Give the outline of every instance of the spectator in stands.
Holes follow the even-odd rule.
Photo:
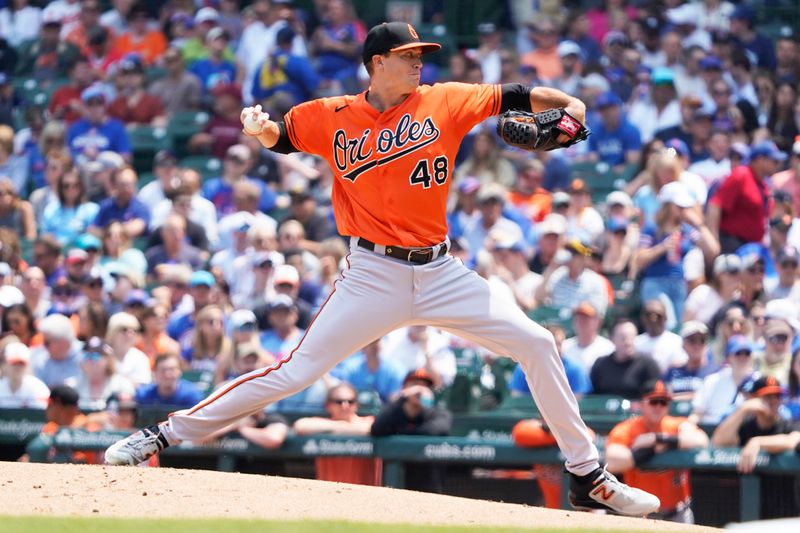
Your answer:
[[[194,110],[198,108],[201,100],[202,88],[201,84],[197,77],[187,71],[180,49],[171,46],[164,52],[163,59],[166,72],[165,76],[154,81],[148,88],[148,92],[160,100],[165,114],[170,117],[176,113]]]
[[[709,227],[720,243],[722,253],[732,253],[743,244],[750,242],[762,242],[773,203],[769,195],[769,186],[765,179],[777,170],[779,163],[787,157],[770,141],[762,141],[752,146],[749,164],[736,167],[722,183],[715,195],[709,201],[707,218]]]
[[[536,300],[541,304],[573,310],[581,303],[585,301],[590,302],[598,312],[604,314],[608,306],[608,295],[601,277],[586,266],[591,253],[587,243],[572,238],[565,246],[564,250],[569,253],[553,260],[543,273],[543,280],[536,290]]]
[[[101,338],[105,336],[107,329],[107,325],[110,315],[103,304],[101,295],[100,301],[92,300],[88,300],[85,304],[79,307],[77,314],[79,322],[78,331],[78,339],[85,342],[91,338],[96,336]],[[102,279],[93,273],[87,276],[83,283],[85,295],[87,290],[98,290],[94,288],[98,281],[102,284]],[[90,289],[84,288],[90,284],[94,287]],[[102,292],[102,287],[101,285],[98,292]]]
[[[121,221],[113,221],[105,229],[102,236],[102,246],[100,264],[111,276],[114,272],[129,277],[139,278],[145,275],[147,267],[147,261],[143,253],[131,245],[131,240],[125,232]]]
[[[280,222],[279,239],[288,221],[296,221],[303,227],[296,230],[302,229],[302,235],[296,235],[300,238],[296,245],[309,252],[316,252],[318,248],[317,243],[336,235],[336,230],[332,225],[326,209],[318,207],[317,202],[313,194],[306,188],[290,190],[290,202],[288,215]]]
[[[64,383],[69,378],[78,378],[81,372],[80,365],[81,357],[80,344],[76,339],[73,325],[69,318],[60,314],[51,314],[40,321],[37,326],[44,339],[43,346],[35,350],[32,356],[32,370],[37,377],[50,387]]]
[[[536,72],[538,77],[545,81],[552,81],[558,79],[563,73],[558,52],[559,36],[559,29],[557,23],[553,18],[545,16],[538,16],[526,22],[529,32],[529,37],[535,46],[534,50],[526,53],[521,57],[521,64],[532,67]]]
[[[682,347],[687,356],[686,364],[668,369],[664,376],[664,380],[675,395],[676,399],[691,400],[697,391],[702,387],[703,381],[706,377],[720,370],[720,366],[710,360],[710,355],[708,343],[709,339],[709,330],[703,322],[693,320],[682,323],[680,334],[682,341]]]
[[[699,175],[703,180],[705,184],[709,188],[721,181],[723,178],[729,175],[732,167],[730,156],[731,144],[729,132],[717,130],[711,132],[707,145],[708,149],[708,157],[699,160],[693,163],[688,169],[689,172]]]
[[[0,379],[0,408],[24,408],[45,409],[50,392],[48,386],[30,372],[31,362],[31,356],[29,348],[24,344],[17,342],[9,342],[3,350],[2,373]]]
[[[560,76],[554,80],[554,86],[559,89],[570,94],[578,94],[581,80],[582,68],[586,58],[584,51],[575,41],[565,40],[559,43],[556,50],[560,59],[562,72]]]
[[[428,326],[410,326],[393,331],[387,336],[384,350],[388,358],[398,362],[403,368],[405,372],[421,368],[425,370],[431,378],[435,388],[445,387],[451,384],[455,376],[456,370],[456,362],[454,352],[450,349],[448,338],[440,332]]]
[[[534,253],[529,262],[528,265],[533,273],[543,274],[546,268],[551,265],[557,252],[561,247],[561,241],[563,236],[566,232],[566,220],[563,215],[556,213],[551,213],[536,227],[537,239]],[[553,193],[554,204],[559,195],[565,196],[568,204],[569,200],[569,195],[561,192]]]
[[[754,369],[762,376],[773,377],[783,386],[787,386],[791,367],[792,349],[795,333],[787,321],[780,318],[769,318],[764,327],[764,337],[766,341],[765,350],[754,358]]]
[[[191,152],[210,152],[214,157],[223,158],[230,147],[238,143],[242,127],[240,118],[241,106],[241,90],[238,85],[230,84],[220,84],[215,86],[211,92],[213,99],[213,113],[210,119],[206,124],[202,132],[194,134],[189,140],[188,147]]]
[[[727,341],[726,350],[726,364],[720,371],[706,377],[701,388],[697,390],[693,399],[693,409],[692,420],[706,424],[717,424],[743,401],[740,392],[740,387],[752,376],[752,344],[744,335],[734,335]]]
[[[775,45],[776,66],[775,73],[779,80],[794,83],[800,82],[800,47],[798,43],[796,34],[783,34],[777,37]]]
[[[215,290],[217,286],[216,279],[208,271],[200,271],[192,272],[188,281],[189,293],[194,306],[178,307],[168,323],[167,332],[171,337],[183,345],[188,340],[184,338],[187,334],[195,325],[196,313],[200,311],[205,306],[215,302]]]
[[[262,101],[271,97],[277,93],[288,93],[291,97],[294,106],[308,100],[315,94],[322,81],[310,60],[306,56],[297,55],[292,52],[295,33],[290,26],[285,26],[278,31],[276,37],[276,47],[257,68],[253,79],[252,96],[255,101]]]
[[[84,349],[81,365],[82,372],[78,378],[69,378],[65,383],[76,390],[79,395],[79,406],[81,410],[102,410],[106,408],[106,400],[113,394],[124,394],[132,396],[135,391],[133,384],[116,372],[116,364],[111,347],[106,344],[98,337],[93,337],[88,340]]]
[[[116,76],[118,92],[117,97],[107,106],[107,111],[110,116],[121,121],[127,126],[147,126],[162,127],[166,126],[166,117],[161,100],[155,96],[146,92],[145,67],[140,57],[136,55],[129,55],[119,62]]]
[[[156,357],[153,374],[153,383],[138,388],[135,396],[138,406],[166,406],[178,408],[188,408],[202,401],[202,394],[194,384],[182,378],[181,365],[181,359],[179,355],[174,353],[167,353]]]
[[[95,431],[99,430],[99,425],[89,420],[87,416],[81,413],[78,406],[79,394],[72,388],[64,384],[51,387],[49,399],[45,412],[47,423],[42,427],[41,434],[54,436],[60,428],[82,429],[88,431]],[[75,451],[70,454],[70,462],[75,463],[99,464],[103,461],[101,452],[93,452]],[[27,461],[27,454],[19,460]],[[57,453],[54,449],[52,453]]]
[[[328,390],[325,402],[325,408],[329,417],[307,417],[298,419],[293,425],[294,432],[300,436],[325,434],[363,436],[370,435],[375,416],[361,416],[357,415],[358,403],[356,390],[351,384],[343,383],[334,386]],[[381,460],[374,458],[320,457],[315,460],[316,478],[325,481],[381,486]]]
[[[695,207],[696,203],[683,182],[670,182],[663,186],[658,193],[659,208],[655,217],[655,224],[646,224],[641,233],[639,246],[634,260],[638,271],[644,272],[641,287],[643,300],[656,299],[662,294],[668,297],[672,305],[673,316],[679,319],[683,314],[683,305],[687,294],[687,290],[682,260],[695,245],[701,249],[705,257],[715,257],[718,252],[718,244],[714,235],[706,225],[702,216]]]
[[[199,269],[204,263],[202,250],[187,242],[186,235],[186,219],[175,213],[168,215],[164,223],[160,228],[160,232],[162,243],[147,249],[146,256],[148,267],[148,274],[152,277],[155,273],[155,267],[159,264],[167,262],[174,262],[187,264],[193,269]]]
[[[327,3],[322,22],[316,29],[309,39],[309,53],[317,58],[317,67],[320,77],[329,82],[335,82],[340,89],[347,93],[356,88],[355,84],[361,50],[361,44],[366,34],[364,24],[356,18],[354,10],[349,0],[334,0]]]
[[[149,13],[145,4],[135,4],[130,10],[127,16],[128,29],[115,38],[112,45],[112,53],[118,57],[123,57],[133,53],[138,53],[142,58],[145,64],[149,65],[155,63],[163,54],[168,44],[165,35],[158,29],[151,29],[149,22]]]
[[[244,254],[234,259],[232,266],[232,276],[227,280],[231,289],[231,299],[236,307],[259,306],[269,295],[270,282],[275,266],[284,263],[283,256],[278,252],[274,250],[276,236],[274,230],[266,226],[253,226],[247,231],[248,248]],[[269,325],[260,323],[265,329]]]
[[[80,4],[80,8],[77,21],[66,28],[67,32],[64,40],[74,45],[80,49],[82,55],[85,56],[90,53],[89,40],[89,34],[93,29],[101,27],[100,22],[101,9],[98,0],[81,0]]]
[[[547,328],[553,335],[556,346],[561,358],[570,388],[575,395],[579,398],[591,392],[592,388],[588,373],[588,369],[583,365],[581,360],[573,358],[567,357],[564,350],[565,337],[565,333],[564,329],[556,325],[548,325]],[[531,396],[531,391],[521,365],[517,363],[508,384],[511,396]]]
[[[644,471],[639,469],[655,456],[669,450],[702,448],[708,446],[708,436],[694,423],[683,417],[669,416],[668,409],[673,397],[662,381],[649,381],[644,384],[640,407],[642,416],[630,418],[616,425],[610,432],[606,450],[607,467],[613,474],[623,474],[630,485],[658,495],[661,501],[661,507],[653,517],[658,519],[683,523],[695,523],[690,505],[691,499],[688,470],[674,470]]]
[[[30,266],[22,275],[20,289],[25,298],[25,303],[29,310],[35,321],[44,317],[49,309],[50,305],[44,273],[40,267]]]
[[[27,194],[28,182],[28,166],[25,158],[18,156],[14,153],[14,130],[9,126],[2,124],[0,127],[0,175],[11,181],[15,189],[19,194],[24,196]]]
[[[218,219],[234,212],[234,186],[238,183],[244,181],[256,185],[260,193],[259,208],[264,211],[270,211],[275,205],[276,195],[263,182],[254,180],[247,176],[246,172],[251,158],[251,152],[247,147],[241,144],[235,144],[227,148],[223,162],[223,169],[220,177],[207,180],[203,185],[202,192],[203,197],[212,202],[216,208]]]
[[[128,379],[136,386],[150,383],[152,379],[150,368],[150,362],[146,355],[135,347],[140,327],[139,321],[131,314],[124,312],[118,312],[110,317],[105,338],[105,342],[111,347],[117,368],[117,372],[123,377]]]
[[[385,342],[384,338],[379,338],[361,349],[360,353],[344,362],[341,374],[341,379],[350,384],[359,392],[370,391],[378,394],[382,402],[387,403],[392,399],[400,389],[406,373],[401,364],[393,358],[387,355],[384,348]]]
[[[637,355],[635,343],[637,328],[630,319],[622,318],[613,325],[611,339],[615,348],[614,352],[607,356],[599,357],[591,368],[590,377],[594,394],[618,395],[631,399],[638,397],[641,384],[660,377],[660,370],[658,364],[650,357],[646,355]]]
[[[744,473],[752,472],[759,452],[762,448],[762,444],[769,443],[775,439],[765,439],[765,437],[789,434],[800,430],[795,423],[781,416],[782,397],[786,392],[774,376],[756,378],[747,389],[749,398],[738,406],[735,411],[717,426],[712,436],[712,445],[720,447],[743,446],[742,453],[738,465],[740,471]],[[771,452],[770,447],[765,447],[767,452]]]
[[[744,5],[740,5],[730,14],[730,32],[739,46],[743,47],[754,54],[758,59],[758,67],[770,71],[774,71],[776,64],[774,44],[770,38],[758,32],[754,29],[755,23],[755,14],[750,6]]]
[[[225,333],[224,315],[222,308],[216,305],[206,305],[197,314],[195,326],[191,332],[188,344],[182,347],[182,356],[192,370],[213,373],[215,384],[221,383],[225,378],[226,369],[219,365],[218,361],[231,361],[234,357],[232,340]]]
[[[544,164],[539,159],[529,159],[524,162],[515,180],[513,189],[508,193],[508,203],[528,218],[533,222],[542,222],[551,211],[552,193],[542,187],[545,170]]]
[[[408,373],[403,383],[403,387],[395,401],[383,407],[376,416],[371,429],[371,435],[376,437],[401,434],[414,435],[445,436],[449,434],[452,426],[452,415],[445,409],[434,405],[434,378],[424,369],[418,369]],[[405,472],[405,488],[429,492],[443,492],[443,487],[445,470],[439,466],[420,463],[419,465],[407,464]]]
[[[18,58],[14,74],[18,76],[32,76],[41,82],[47,82],[56,79],[66,77],[68,67],[80,54],[80,50],[72,44],[59,39],[59,35],[62,29],[62,21],[58,14],[44,12],[42,19],[42,24],[37,38],[33,39],[21,44],[18,51]]]
[[[483,185],[494,183],[509,189],[514,183],[515,171],[513,165],[503,156],[493,131],[482,130],[475,134],[471,153],[465,161],[456,167],[454,175],[457,182],[468,176],[477,177]]]
[[[767,300],[786,298],[800,305],[800,281],[797,276],[798,263],[800,265],[800,253],[794,246],[786,245],[779,249],[775,256],[778,274],[777,278],[767,278],[764,283],[765,295]],[[770,229],[774,228],[771,220],[770,222]],[[771,230],[770,235],[774,235]]]
[[[35,6],[31,6],[29,0],[14,0],[0,10],[0,36],[6,40],[12,47],[17,47],[29,40],[36,38],[42,23],[42,11],[40,7]]]
[[[297,326],[298,314],[296,305],[288,295],[277,295],[270,303],[268,321],[270,328],[262,333],[260,341],[262,346],[278,358],[282,358],[290,353],[298,343],[304,332]]]
[[[42,233],[54,234],[62,244],[66,245],[74,240],[86,231],[91,223],[96,219],[100,207],[93,202],[87,201],[85,185],[78,172],[73,169],[59,176],[56,186],[57,201],[49,203],[42,212],[41,229]]]
[[[33,242],[33,264],[38,267],[44,272],[47,285],[50,286],[54,285],[57,279],[66,275],[62,262],[62,248],[60,244],[53,236],[47,235],[42,235]]]
[[[41,144],[46,148],[57,142],[62,144],[62,148],[52,148],[46,151],[46,158],[42,157],[43,170],[42,183],[33,185],[38,187],[29,195],[29,200],[33,208],[36,220],[41,220],[44,209],[49,203],[59,200],[56,191],[56,185],[61,176],[74,168],[72,159],[69,153],[63,146],[66,131],[63,122],[51,122],[43,129]],[[31,153],[31,158],[40,156]],[[55,141],[58,136],[59,140]]]
[[[180,348],[176,341],[172,339],[167,335],[166,330],[167,321],[169,314],[167,307],[160,303],[155,302],[147,304],[142,312],[141,321],[142,328],[139,340],[136,345],[137,348],[147,355],[152,367],[157,355],[165,353],[178,353]]]
[[[0,227],[7,228],[22,238],[30,240],[35,239],[37,231],[34,216],[33,209],[30,203],[21,199],[12,181],[4,177],[0,177]]]
[[[637,336],[635,344],[637,355],[646,355],[654,359],[659,365],[662,375],[671,368],[683,365],[686,361],[686,355],[683,351],[681,337],[665,328],[667,317],[667,310],[660,298],[644,301],[642,311],[642,322],[645,332]]]
[[[800,186],[797,185],[800,183],[800,135],[795,138],[790,151],[790,155],[788,167],[786,170],[776,173],[772,177],[773,191],[783,191],[789,195],[794,213],[800,213]]]
[[[228,47],[230,37],[226,30],[218,26],[209,30],[205,37],[206,57],[200,58],[190,64],[189,71],[199,79],[204,93],[211,92],[216,85],[239,83],[240,79],[236,63],[223,57]]]
[[[478,47],[472,50],[468,50],[467,54],[476,62],[480,69],[483,83],[502,83],[502,61],[501,56],[503,49],[503,33],[494,22],[482,22],[477,25],[476,30],[478,37]]]
[[[181,181],[177,164],[177,158],[173,151],[166,149],[161,149],[155,154],[153,162],[153,172],[155,179],[140,189],[136,197],[145,204],[153,208],[166,198],[165,193],[172,189],[176,188],[177,184]]]
[[[606,92],[594,103],[600,113],[601,122],[593,127],[588,146],[590,160],[603,162],[614,167],[618,172],[625,165],[638,163],[642,145],[638,129],[629,122],[622,114],[622,100],[613,92]]]
[[[97,84],[92,84],[81,93],[81,99],[84,104],[82,118],[73,123],[69,128],[67,134],[67,143],[72,154],[79,163],[95,160],[100,152],[107,151],[116,152],[126,159],[131,159],[131,144],[123,123],[107,115],[106,104],[106,96],[104,88]]]
[[[201,191],[201,176],[195,169],[185,168],[178,171],[177,180],[173,179],[166,198],[155,204],[151,212],[150,229],[158,229],[170,213],[176,213],[185,219],[187,223],[187,234],[192,244],[205,251],[210,247],[216,249],[219,245],[219,231],[217,221],[217,212],[213,203],[202,196]],[[234,209],[237,205],[236,195],[234,190]],[[158,239],[158,234],[151,236],[151,241]],[[258,212],[256,203],[254,210]],[[265,218],[270,218],[266,215],[261,214]]]
[[[112,197],[107,199],[100,203],[100,208],[96,218],[90,227],[91,232],[98,235],[113,222],[120,222],[125,235],[130,239],[136,239],[146,233],[150,215],[150,208],[136,198],[136,191],[137,173],[131,166],[125,166],[112,174]]]
[[[800,125],[796,116],[796,109],[798,105],[798,91],[795,83],[781,82],[777,85],[774,103],[770,110],[765,132],[778,147],[781,151],[790,151],[794,140],[800,133]]]
[[[791,367],[789,373],[786,402],[786,406],[791,414],[792,419],[796,421],[800,419],[800,357],[797,351],[793,353]]]
[[[674,73],[672,69],[665,67],[657,67],[652,70],[650,78],[651,87],[647,99],[635,101],[631,106],[628,115],[628,120],[639,128],[642,142],[648,142],[653,138],[656,131],[678,125],[681,121],[680,106],[676,96],[674,84]]]
[[[701,284],[694,288],[687,297],[684,309],[683,320],[698,320],[706,324],[710,324],[715,314],[723,307],[739,297],[740,289],[742,265],[739,257],[733,254],[723,254],[714,259],[712,275],[707,283]]]
[[[590,241],[594,241],[602,235],[604,230],[604,226],[602,217],[592,204],[591,188],[587,182],[581,178],[573,179],[568,190],[570,197],[569,207],[566,216],[567,216],[568,234],[580,238]]]
[[[488,247],[493,256],[495,264],[494,272],[498,278],[510,288],[518,305],[527,311],[535,307],[535,291],[542,280],[542,275],[530,271],[527,264],[528,248],[524,241],[517,240],[517,236],[492,231],[487,239]]]
[[[507,191],[504,187],[496,183],[487,183],[481,186],[476,198],[480,214],[465,227],[463,237],[468,242],[470,251],[473,257],[484,248],[485,241],[490,232],[497,231],[513,237],[517,240],[522,241],[524,236],[516,223],[502,215],[503,210],[506,200]]]
[[[16,337],[17,340],[29,348],[34,348],[42,345],[43,341],[42,335],[37,332],[34,316],[28,307],[27,302],[12,305],[7,307],[2,315],[2,326],[0,330]]]
[[[561,357],[580,363],[586,372],[590,370],[597,359],[613,352],[615,348],[614,344],[607,338],[599,334],[603,319],[603,315],[588,301],[583,301],[574,309],[572,321],[575,336],[565,340],[561,347]]]

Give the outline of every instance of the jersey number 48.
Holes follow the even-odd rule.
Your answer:
[[[411,185],[421,185],[426,189],[430,188],[432,179],[439,187],[447,182],[449,167],[449,163],[447,157],[443,155],[436,157],[433,161],[431,166],[429,160],[423,159],[418,162],[411,174],[409,179]]]

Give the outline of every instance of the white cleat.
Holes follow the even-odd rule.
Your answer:
[[[115,443],[108,448],[105,452],[105,463],[109,465],[134,466],[147,460],[170,445],[160,430],[159,425],[153,425],[142,429]]]
[[[615,476],[604,469],[597,469],[589,481],[583,483],[574,475],[570,476],[570,482],[569,501],[574,508],[579,510],[600,509],[606,509],[622,515],[635,516],[643,516],[658,511],[660,507],[660,502],[659,498],[645,491],[631,487],[617,480]]]

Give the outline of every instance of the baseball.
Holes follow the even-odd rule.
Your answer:
[[[243,127],[246,133],[253,135],[257,135],[261,133],[263,127],[259,121],[260,120],[252,115],[254,114],[248,114],[245,118],[243,123]]]

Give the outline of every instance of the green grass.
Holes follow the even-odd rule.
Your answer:
[[[286,521],[282,522],[258,520],[188,519],[184,520],[172,519],[131,519],[56,517],[0,517],[1,529],[4,533],[48,533],[52,532],[75,533],[140,533],[145,532],[168,533],[196,533],[209,532],[232,533],[256,531],[274,533],[369,533],[377,531],[385,533],[427,532],[434,533],[475,533],[489,529],[485,527],[453,527],[368,524],[338,521]],[[491,528],[492,532],[507,533],[525,532],[554,533],[586,533],[590,529],[516,528]],[[632,530],[626,533],[636,533]]]

